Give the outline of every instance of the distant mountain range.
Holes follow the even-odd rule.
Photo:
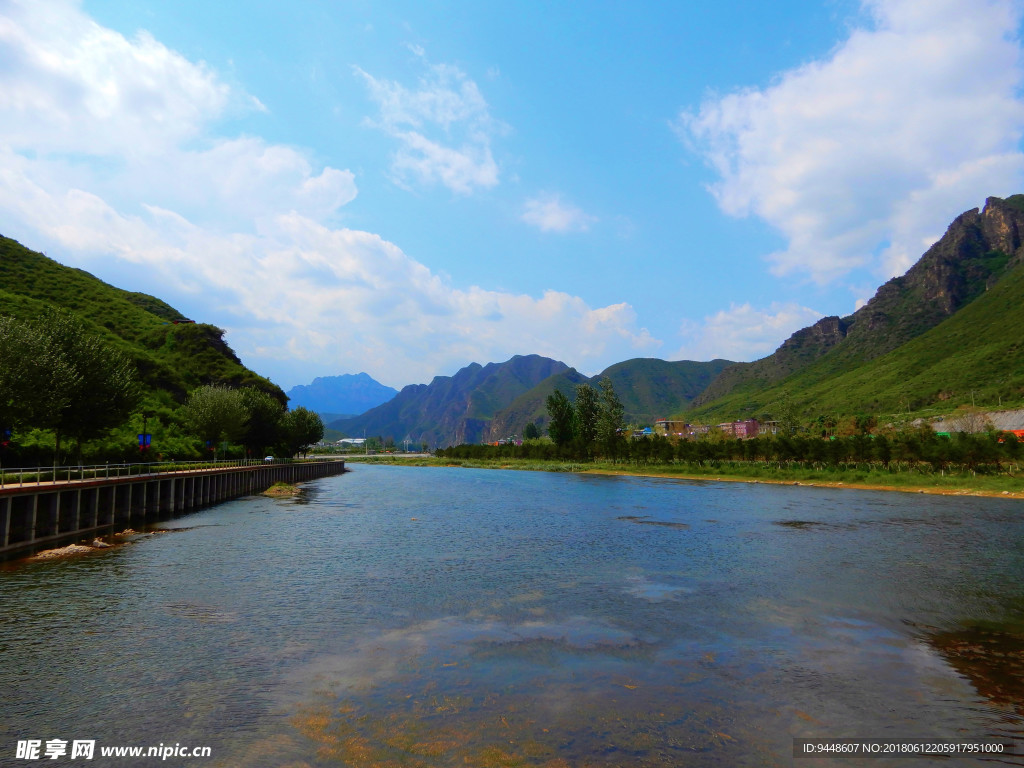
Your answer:
[[[528,422],[547,426],[546,399],[556,388],[571,397],[576,385],[608,376],[622,400],[627,421],[643,425],[672,414],[700,424],[749,417],[770,418],[785,410],[806,421],[820,415],[939,415],[962,405],[1021,407],[1024,395],[1024,194],[1003,199],[989,197],[983,209],[964,212],[906,274],[886,282],[866,305],[847,317],[829,316],[793,334],[773,354],[751,363],[675,361],[636,358],[612,366],[590,379],[564,363],[536,355],[518,355],[502,363],[470,364],[453,375],[394,391],[364,373],[319,378],[288,393],[293,406],[302,405],[323,414],[359,414],[327,423],[349,436],[382,436],[440,447],[465,442],[492,441],[521,433]],[[31,320],[51,303],[75,312],[87,327],[130,355],[147,390],[146,409],[169,414],[193,388],[208,383],[259,387],[284,400],[284,392],[242,365],[214,326],[192,322],[156,297],[116,289],[79,270],[67,268],[0,236],[0,313]]]
[[[415,444],[427,443],[431,447],[441,447],[452,444],[478,442],[485,437],[486,427],[495,414],[519,396],[552,375],[568,369],[563,363],[536,355],[514,357],[503,363],[491,363],[484,366],[474,363],[460,370],[453,376],[437,376],[430,383],[405,386],[392,400],[355,418],[331,422],[328,426],[354,437],[379,435],[401,441],[407,437]]]
[[[381,384],[364,372],[356,374],[348,374],[315,378],[311,384],[295,386],[287,392],[291,407],[302,406],[318,413],[327,421],[353,417],[390,400],[398,394],[398,390]]]
[[[527,423],[537,423],[542,429],[547,425],[546,399],[556,388],[572,396],[578,383],[595,383],[603,376],[610,377],[623,402],[627,419],[647,422],[666,415],[699,394],[731,362],[722,360],[705,363],[636,359],[614,365],[596,377],[588,378],[561,362],[535,355],[514,357],[503,363],[471,364],[450,377],[437,377],[428,385],[407,386],[392,400],[356,418],[334,421],[328,426],[352,436],[389,436],[400,442],[407,437],[415,444],[426,443],[432,447],[495,440],[521,434]]]
[[[617,363],[591,379],[560,362],[532,355],[485,366],[472,364],[451,377],[437,377],[431,384],[406,387],[395,399],[356,418],[335,422],[332,426],[352,434],[382,435],[440,446],[465,442],[491,441],[521,433],[527,422],[547,426],[546,399],[556,388],[571,397],[577,384],[610,377],[625,407],[627,421],[644,425],[668,414],[703,424],[746,417],[773,418],[785,410],[804,420],[827,415],[939,413],[970,402],[989,407],[1020,405],[1024,399],[1024,251],[1024,195],[987,199],[984,209],[964,212],[906,274],[886,282],[865,306],[847,317],[830,316],[795,333],[771,355],[751,363],[633,360]]]

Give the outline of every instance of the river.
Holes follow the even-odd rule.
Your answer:
[[[860,760],[793,757],[794,738],[914,739],[1024,743],[1024,508],[1019,501],[802,487],[449,468],[354,466],[345,475],[309,483],[297,499],[244,498],[164,523],[158,532],[119,548],[75,558],[6,564],[0,571],[0,765],[41,764],[14,759],[17,741],[94,740],[97,745],[209,745],[209,759],[44,761],[53,765],[321,766],[507,766],[856,765]],[[923,765],[933,760],[870,759],[865,765]],[[977,765],[975,758],[953,758],[942,765]]]

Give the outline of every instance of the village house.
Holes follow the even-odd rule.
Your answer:
[[[755,419],[747,419],[738,421],[722,423],[715,426],[724,434],[739,439],[749,439],[757,436],[759,432],[759,422]]]
[[[714,427],[727,436],[739,439],[748,439],[756,437],[760,434],[775,434],[777,430],[777,422],[771,421],[762,424],[755,419],[719,423]],[[687,423],[681,420],[659,419],[654,422],[654,433],[669,437],[673,437],[694,440],[709,433],[711,427],[707,425],[698,425]]]
[[[659,419],[654,422],[654,432],[660,435],[668,437],[685,437],[689,431],[690,425],[685,422],[680,420]]]

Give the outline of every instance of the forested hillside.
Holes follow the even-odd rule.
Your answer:
[[[175,414],[190,392],[203,385],[225,385],[235,388],[252,387],[268,394],[282,406],[288,401],[280,387],[245,367],[223,339],[224,331],[211,325],[192,321],[158,298],[113,287],[81,270],[68,268],[8,238],[0,237],[0,316],[34,323],[55,307],[70,313],[86,335],[92,335],[125,356],[138,376],[139,401],[130,420],[110,441],[105,451],[113,457],[128,450],[143,427],[159,436],[157,446],[186,452],[188,444]],[[42,448],[33,453],[32,446],[40,441],[27,435],[15,435],[14,443],[21,446],[23,457],[44,456]],[[12,366],[16,361],[2,361]]]
[[[37,318],[49,304],[69,310],[82,320],[83,324],[129,355],[138,368],[142,381],[152,396],[165,403],[182,402],[187,392],[204,383],[226,383],[235,386],[254,385],[273,394],[284,403],[286,399],[282,390],[265,378],[244,367],[223,338],[224,331],[211,325],[189,321],[179,312],[159,299],[145,294],[128,292],[105,283],[84,271],[63,266],[42,254],[29,250],[16,241],[0,236],[0,314],[25,320]]]

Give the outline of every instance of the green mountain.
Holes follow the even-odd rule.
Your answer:
[[[847,318],[829,317],[792,335],[774,354],[756,362],[728,367],[694,402],[686,417],[697,422],[769,414],[791,407],[804,416],[917,411],[947,411],[960,404],[973,402],[991,407],[1020,403],[1024,397],[1024,358],[1017,345],[1017,307],[1023,303],[1024,257],[1024,195],[1005,199],[989,198],[984,209],[964,212],[905,275],[888,281],[865,306]]]
[[[609,377],[623,405],[626,422],[634,424],[648,424],[686,407],[696,397],[726,368],[734,363],[721,359],[708,362],[678,361],[671,362],[653,358],[636,358],[612,365],[596,376],[589,378],[572,369],[556,374],[520,396],[492,420],[486,439],[495,440],[511,435],[521,435],[526,423],[537,423],[543,430],[548,420],[546,405],[547,398],[556,388],[573,400],[575,386],[581,383],[588,383],[596,387],[601,378]]]
[[[328,426],[352,436],[385,436],[400,442],[407,437],[415,444],[426,443],[432,447],[479,442],[492,418],[516,398],[550,376],[569,368],[563,363],[536,355],[515,356],[504,363],[491,363],[485,366],[474,363],[461,369],[453,377],[437,376],[430,384],[405,386],[393,399],[354,418],[331,422]]]
[[[268,380],[245,368],[223,338],[223,331],[211,325],[192,322],[172,307],[152,296],[125,291],[107,284],[84,271],[63,266],[42,254],[29,250],[14,240],[0,236],[0,314],[33,320],[50,304],[74,312],[88,328],[128,355],[137,367],[144,387],[146,408],[171,408],[183,401],[189,391],[202,384],[225,383],[235,386],[254,385],[287,402],[283,391]]]
[[[485,442],[492,442],[514,436],[521,436],[526,423],[534,423],[538,425],[542,434],[548,422],[546,407],[547,398],[557,389],[573,400],[576,385],[583,383],[591,383],[590,379],[572,367],[549,377],[517,397],[506,407],[496,414],[484,436]]]
[[[591,380],[595,386],[600,379],[606,377],[610,379],[623,404],[627,423],[648,424],[657,419],[666,417],[698,397],[725,368],[735,364],[730,360],[716,359],[708,362],[684,361],[667,361],[651,358],[637,358],[612,365]]]

